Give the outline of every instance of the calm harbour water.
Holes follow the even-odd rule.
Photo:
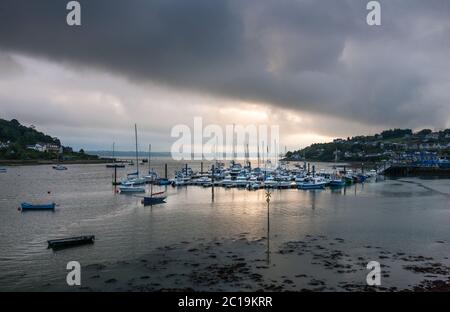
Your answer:
[[[202,238],[231,237],[240,233],[247,232],[256,237],[266,236],[267,213],[264,192],[251,190],[215,188],[215,202],[211,202],[211,189],[193,186],[176,188],[167,187],[167,204],[151,207],[142,207],[139,197],[116,194],[111,184],[113,170],[100,165],[68,165],[68,171],[55,171],[49,166],[29,166],[9,167],[7,173],[0,173],[0,290],[37,290],[47,282],[65,278],[67,261],[76,260],[84,265],[101,262],[134,259],[150,252],[158,247],[188,239]],[[354,248],[369,245],[444,258],[450,254],[449,244],[435,244],[439,240],[450,241],[450,180],[424,180],[416,178],[406,178],[397,180],[384,180],[355,185],[339,190],[304,191],[294,190],[273,190],[270,214],[272,246],[291,240],[298,240],[309,234],[344,238]],[[54,252],[47,248],[46,240],[94,233],[97,239],[94,245]],[[37,202],[57,202],[56,212],[21,212],[17,209],[22,201]],[[165,159],[154,159],[151,164],[163,175],[163,163],[169,162],[169,176],[183,164]],[[134,171],[135,167],[118,170],[119,174]],[[199,162],[190,166],[200,169]]]

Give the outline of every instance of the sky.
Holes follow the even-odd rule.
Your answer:
[[[442,129],[450,126],[450,0],[397,0],[381,1],[381,26],[369,26],[366,22],[367,9],[365,0],[133,0],[97,0],[81,1],[81,26],[66,25],[67,1],[45,0],[0,0],[0,118],[10,119],[15,118],[27,125],[33,124],[40,130],[60,138],[64,145],[91,150],[110,150],[114,141],[118,150],[133,150],[134,124],[138,125],[140,148],[144,150],[149,142],[155,151],[168,151],[176,138],[170,138],[171,129],[178,124],[192,125],[195,116],[202,116],[204,124],[280,125],[281,145],[292,150],[317,142],[326,142],[334,138],[375,133],[387,128]]]

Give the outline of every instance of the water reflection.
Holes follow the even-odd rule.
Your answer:
[[[267,264],[270,264],[270,208],[271,194],[270,190],[267,190],[265,194],[266,201],[267,205],[267,252],[266,250],[267,258]]]

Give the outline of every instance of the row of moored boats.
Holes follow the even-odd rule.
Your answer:
[[[345,169],[340,170],[336,168],[330,171],[323,169],[317,172],[315,170],[309,171],[304,163],[303,167],[299,165],[293,169],[289,169],[287,165],[283,164],[275,168],[251,168],[250,164],[245,167],[236,162],[232,162],[228,169],[221,163],[216,163],[213,171],[212,169],[205,173],[197,173],[187,166],[181,170],[176,172],[174,178],[167,181],[173,186],[177,187],[189,185],[197,185],[205,187],[220,186],[228,188],[238,187],[253,190],[264,188],[272,188],[285,189],[289,188],[308,189],[322,189],[328,186],[333,187],[341,187],[355,183],[361,183],[376,176],[377,172],[373,170],[366,172],[349,170]]]

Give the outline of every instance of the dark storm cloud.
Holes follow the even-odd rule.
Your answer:
[[[331,1],[295,0],[268,1],[220,0],[102,1],[96,0],[82,1],[82,27],[66,27],[66,1],[45,1],[3,0],[0,5],[0,49],[42,57],[76,66],[88,66],[120,74],[136,81],[151,81],[232,98],[264,102],[277,106],[333,115],[369,123],[390,126],[444,126],[449,120],[450,95],[446,91],[450,85],[450,65],[446,57],[450,52],[450,2],[446,0],[418,1],[382,1],[382,27],[369,27],[366,23],[366,1],[356,0]]]

